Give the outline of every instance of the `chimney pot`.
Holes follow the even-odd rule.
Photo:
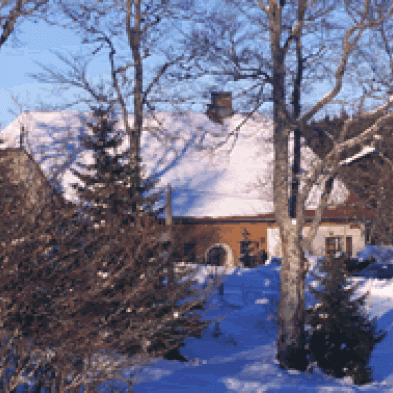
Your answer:
[[[232,92],[211,92],[211,102],[208,106],[207,115],[210,119],[218,123],[222,124],[224,119],[233,115],[232,102]]]

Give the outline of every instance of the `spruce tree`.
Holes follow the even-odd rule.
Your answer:
[[[253,248],[251,246],[253,242],[253,241],[250,240],[250,234],[245,227],[242,232],[242,241],[240,241],[240,262],[246,267],[252,267],[253,265],[253,256],[250,254],[253,252]]]
[[[138,190],[132,183],[132,167],[128,160],[128,151],[120,151],[123,143],[123,136],[116,128],[117,122],[111,108],[92,108],[93,115],[92,120],[86,124],[90,132],[85,135],[82,141],[85,148],[93,154],[93,164],[79,163],[79,170],[74,170],[74,174],[80,179],[82,184],[75,184],[80,199],[88,209],[90,217],[94,217],[94,221],[103,224],[111,217],[122,218],[124,225],[128,226],[134,221],[140,211],[150,212],[156,201],[157,195],[152,192],[155,183],[148,181],[142,182]]]
[[[160,241],[167,229],[156,220],[157,212],[154,207],[158,197],[154,190],[155,183],[141,178],[140,187],[137,191],[131,181],[132,177],[128,151],[121,152],[122,136],[116,129],[116,122],[110,109],[93,108],[93,120],[87,124],[91,132],[83,141],[85,147],[93,153],[94,161],[90,164],[81,164],[81,170],[73,172],[80,178],[82,184],[76,186],[80,200],[84,203],[89,220],[93,225],[97,240],[89,245],[84,245],[84,251],[94,259],[103,251],[103,264],[100,269],[101,273],[106,275],[121,268],[129,273],[121,279],[116,291],[122,291],[129,286],[137,288],[133,282],[138,281],[141,274],[144,278],[145,282],[138,299],[133,299],[132,310],[144,310],[146,323],[150,317],[154,327],[158,321],[169,320],[156,329],[156,333],[145,340],[150,343],[145,348],[153,357],[157,355],[169,358],[182,358],[178,351],[187,335],[199,337],[210,322],[201,320],[198,310],[204,308],[210,289],[206,288],[203,294],[195,285],[191,272],[179,271],[171,257],[176,234],[173,229],[171,242]],[[124,248],[126,243],[134,248],[126,261],[122,261]],[[136,353],[141,349],[137,346],[126,348],[127,354]],[[105,233],[104,237],[97,236],[100,232]],[[137,319],[131,312],[130,317]],[[179,313],[179,309],[186,310]]]
[[[314,275],[318,283],[318,287],[311,287],[310,291],[314,294],[316,305],[308,310],[308,324],[310,328],[308,335],[308,343],[311,362],[316,362],[325,373],[340,378],[346,376],[351,376],[356,384],[363,384],[372,381],[371,369],[367,366],[374,346],[385,337],[385,333],[377,331],[376,321],[371,319],[365,309],[366,294],[355,298],[355,292],[359,286],[348,283],[347,274],[343,258],[329,258],[321,267],[319,274]]]

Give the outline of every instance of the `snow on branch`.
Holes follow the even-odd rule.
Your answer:
[[[368,145],[363,147],[361,151],[352,156],[347,158],[339,163],[339,165],[347,165],[359,159],[360,158],[365,156],[375,151],[376,150],[375,147],[374,143],[370,145]]]

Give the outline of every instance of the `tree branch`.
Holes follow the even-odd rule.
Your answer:
[[[347,63],[350,55],[354,49],[364,31],[368,28],[378,25],[385,19],[391,16],[393,12],[393,4],[390,8],[387,14],[375,20],[369,22],[365,21],[368,13],[367,5],[369,0],[365,0],[364,5],[365,10],[364,10],[360,21],[346,31],[343,41],[343,52],[340,64],[338,66],[335,73],[335,85],[333,89],[322,97],[309,111],[304,114],[300,120],[300,123],[305,124],[320,110],[327,104],[331,102],[334,97],[341,91],[342,87],[343,79]]]

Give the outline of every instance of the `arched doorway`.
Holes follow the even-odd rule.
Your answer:
[[[233,254],[231,248],[226,244],[213,244],[206,252],[205,257],[206,263],[210,265],[221,266],[234,266],[233,259]]]

